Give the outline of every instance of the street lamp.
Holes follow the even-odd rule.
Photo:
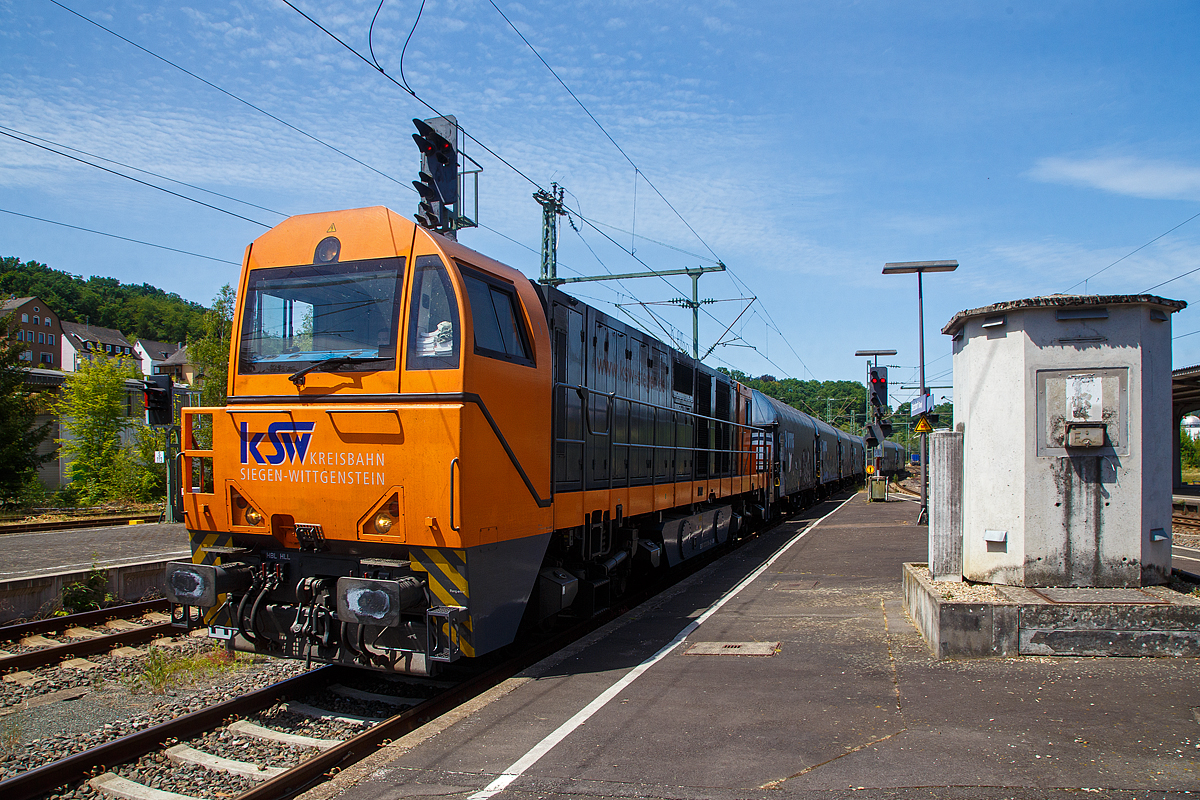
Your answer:
[[[916,273],[918,278],[919,340],[920,362],[920,392],[922,413],[927,413],[927,389],[925,383],[924,339],[923,318],[923,273],[928,272],[952,272],[959,267],[957,260],[944,260],[940,261],[906,262],[893,262],[884,264],[883,274],[897,274]],[[917,524],[927,523],[928,518],[927,499],[927,438],[922,432],[921,436],[920,475],[920,507]]]

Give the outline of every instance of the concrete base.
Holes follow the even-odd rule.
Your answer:
[[[86,581],[90,570],[74,570],[26,577],[0,582],[0,624],[30,618],[53,611],[61,601],[63,588],[73,583]],[[99,567],[108,577],[108,591],[120,600],[134,601],[163,595],[165,568],[168,559],[114,565]]]
[[[1142,590],[1148,595],[1146,603],[1098,603],[1052,602],[1031,590],[1020,587],[996,586],[1005,601],[972,603],[945,601],[938,586],[925,578],[924,564],[905,563],[903,569],[904,608],[937,658],[1033,655],[1079,656],[1200,656],[1200,599],[1162,587],[1147,587]]]

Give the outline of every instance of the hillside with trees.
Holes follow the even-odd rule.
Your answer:
[[[753,378],[738,371],[718,368],[724,373],[744,384],[760,391],[767,395],[852,433],[860,433],[863,423],[866,390],[864,384],[851,381],[835,381],[801,380],[793,378],[777,379],[769,375]]]
[[[142,338],[166,342],[186,342],[189,332],[194,335],[202,330],[205,307],[148,284],[125,284],[113,278],[94,276],[84,279],[34,261],[23,262],[14,257],[0,258],[0,298],[35,296],[47,303],[62,320],[119,330],[131,339]]]

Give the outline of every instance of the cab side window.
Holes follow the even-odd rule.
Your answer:
[[[481,355],[531,366],[534,364],[528,335],[514,287],[510,284],[496,280],[461,265],[460,269],[470,304],[474,335],[474,351]]]
[[[417,256],[415,263],[407,347],[408,349],[406,367],[410,370],[456,369],[459,365],[460,320],[454,290],[446,268],[438,255]]]

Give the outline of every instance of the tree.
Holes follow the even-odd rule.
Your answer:
[[[864,384],[851,381],[806,381],[790,378],[778,380],[768,374],[758,378],[752,378],[741,372],[720,367],[718,371],[746,385],[822,420],[831,417],[831,423],[851,433],[860,433],[862,428],[866,393]]]
[[[124,284],[114,278],[93,276],[85,280],[34,261],[22,262],[14,257],[0,258],[0,295],[37,296],[53,309],[62,320],[116,329],[133,338],[145,338],[166,342],[183,342],[190,332],[199,328],[204,307],[147,284]]]
[[[60,415],[62,430],[69,435],[59,440],[64,456],[70,460],[68,471],[73,493],[84,503],[91,504],[105,501],[131,499],[137,497],[139,485],[136,463],[132,451],[125,445],[125,434],[134,424],[129,414],[130,397],[126,379],[141,378],[135,362],[98,357],[81,361],[77,371],[68,375],[56,409]]]
[[[1181,467],[1188,469],[1194,469],[1200,465],[1200,448],[1195,440],[1193,440],[1186,430],[1181,427],[1179,433],[1180,449]]]
[[[55,457],[54,451],[38,456],[37,449],[51,432],[51,422],[35,425],[36,417],[42,406],[41,397],[27,389],[26,380],[27,373],[19,358],[25,347],[16,341],[12,326],[15,316],[0,317],[0,505],[9,505],[14,503],[25,485],[34,477],[36,468]]]
[[[201,383],[200,406],[225,406],[231,342],[233,313],[235,309],[236,295],[230,284],[225,284],[214,299],[212,308],[205,313],[201,323],[202,336],[188,339],[188,357],[204,377]]]

